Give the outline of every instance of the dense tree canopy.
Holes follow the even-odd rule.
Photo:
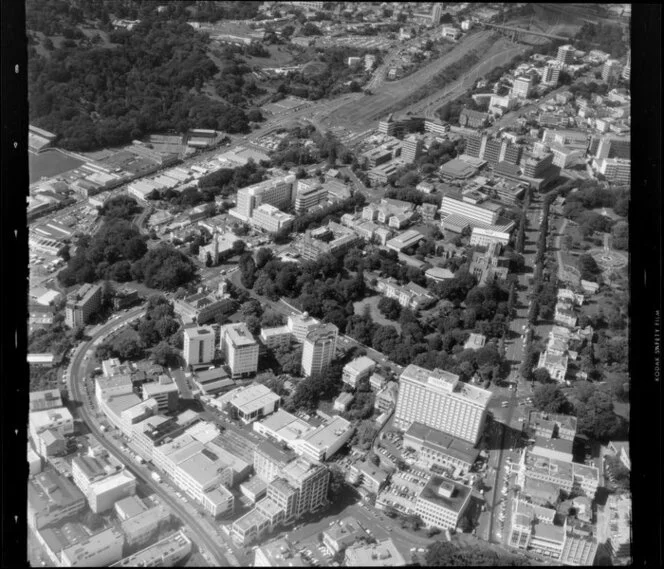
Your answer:
[[[199,94],[202,87],[217,71],[217,67],[206,54],[206,38],[184,22],[144,20],[130,31],[113,31],[109,38],[117,45],[109,48],[96,47],[71,49],[64,47],[55,50],[49,59],[32,52],[28,72],[30,121],[34,124],[61,135],[60,145],[64,148],[83,151],[124,144],[149,132],[184,131],[190,128],[210,128],[230,132],[248,132],[248,119],[242,110]]]

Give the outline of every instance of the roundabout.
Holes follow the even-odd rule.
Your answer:
[[[625,254],[613,250],[601,249],[598,248],[589,250],[588,252],[594,259],[603,272],[607,272],[621,269],[627,266],[628,260]]]

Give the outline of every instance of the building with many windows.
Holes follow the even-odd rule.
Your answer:
[[[98,310],[101,305],[101,286],[93,284],[87,283],[80,287],[77,291],[68,295],[65,310],[65,323],[72,329],[86,324],[92,314]]]
[[[557,56],[557,60],[560,64],[565,65],[573,64],[575,52],[575,48],[571,45],[565,45],[558,48]]]
[[[210,326],[196,326],[198,327],[184,328],[183,354],[186,366],[194,366],[209,363],[214,359],[215,351],[215,334],[214,329]]]
[[[259,347],[257,342],[244,322],[221,326],[220,331],[220,347],[223,353],[232,378],[245,377],[256,373],[258,366]]]
[[[469,503],[471,495],[471,488],[441,476],[433,475],[424,487],[416,500],[415,510],[427,527],[436,527],[442,529],[455,529],[464,513]]]
[[[151,399],[157,402],[158,409],[165,412],[177,410],[179,395],[179,390],[177,384],[169,376],[162,374],[156,382],[151,382],[143,384],[142,389],[143,400],[146,401]]]
[[[252,224],[266,231],[273,233],[281,231],[290,227],[295,217],[281,211],[277,207],[264,203],[254,209],[251,219]]]
[[[83,510],[86,506],[86,499],[82,492],[68,479],[49,468],[31,478],[28,482],[28,522],[32,528],[38,529],[51,524],[55,524],[64,519],[75,515]]]
[[[353,360],[344,366],[342,374],[342,381],[354,388],[356,388],[359,382],[364,378],[368,378],[376,367],[376,362],[366,356],[362,356]]]
[[[440,212],[443,225],[446,217],[455,214],[466,219],[471,223],[476,222],[487,225],[491,225],[495,224],[502,209],[498,204],[488,202],[484,199],[470,200],[466,195],[462,198],[458,198],[446,195],[442,198]]]
[[[286,465],[275,478],[270,481],[267,488],[267,496],[256,504],[255,508],[234,522],[231,529],[232,539],[244,545],[256,540],[272,530],[279,525],[298,518],[323,506],[327,501],[327,494],[329,482],[329,472],[327,468],[319,464],[314,464],[302,458],[297,458]]]
[[[321,324],[308,333],[304,342],[302,358],[302,365],[303,373],[308,377],[322,374],[327,368],[335,355],[337,337],[338,333],[338,328],[333,324],[332,323]]]
[[[266,204],[271,205],[279,209],[286,209],[294,203],[295,199],[295,175],[290,174],[286,176],[272,179],[238,190],[237,195],[237,206],[229,212],[244,220],[248,221],[253,215],[254,210],[261,204]]]
[[[311,208],[326,200],[328,193],[327,189],[316,179],[303,180],[305,179],[297,181],[297,192],[295,200],[295,212],[300,215],[305,213]]]
[[[170,567],[174,566],[186,557],[192,550],[192,542],[183,531],[179,531],[142,550],[115,563],[110,567],[148,567],[159,566]]]
[[[606,158],[599,161],[598,172],[605,176],[608,181],[613,183],[620,184],[629,183],[631,176],[631,159],[610,158]]]
[[[532,88],[532,78],[529,76],[524,76],[516,78],[514,81],[511,92],[512,96],[522,99],[526,99],[530,96]]]
[[[419,423],[414,422],[406,432],[403,439],[404,448],[411,448],[419,452],[418,463],[430,469],[434,464],[444,468],[461,469],[467,473],[479,457],[479,451],[470,443]]]
[[[554,65],[547,65],[544,70],[542,74],[542,79],[541,81],[543,85],[548,86],[556,87],[559,81],[560,71],[559,67]]]
[[[223,396],[224,399],[230,407],[232,416],[236,417],[247,424],[266,416],[278,410],[281,398],[264,385],[255,383],[248,386],[236,388]]]
[[[491,396],[491,392],[459,381],[459,376],[443,370],[432,371],[411,364],[401,373],[399,392],[393,426],[406,432],[414,422],[439,430],[474,444],[479,440],[486,420],[487,409]]]

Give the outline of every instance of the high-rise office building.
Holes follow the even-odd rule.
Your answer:
[[[223,352],[229,369],[233,378],[245,376],[256,373],[258,365],[259,345],[244,322],[231,324],[225,325],[220,328],[220,346]]]
[[[521,164],[524,176],[532,178],[537,178],[553,164],[553,153],[549,153],[535,154],[530,152],[523,154]]]
[[[412,163],[416,161],[420,154],[423,146],[423,141],[416,135],[411,135],[404,140],[402,151],[402,160],[407,163]]]
[[[334,324],[328,323],[319,325],[308,333],[304,342],[302,358],[302,367],[305,375],[308,376],[318,375],[324,372],[329,365],[335,354],[336,344],[338,329]]]
[[[442,431],[476,445],[482,433],[486,417],[488,404],[491,398],[491,392],[459,381],[459,376],[443,370],[432,371],[411,364],[401,373],[399,392],[394,421],[395,428],[407,430],[414,421]]]
[[[548,65],[544,70],[542,77],[542,84],[548,86],[557,86],[559,81],[560,69],[556,66],[552,65]]]
[[[557,59],[558,62],[564,65],[568,65],[572,63],[574,59],[574,55],[575,51],[574,47],[570,45],[565,45],[558,48]]]
[[[289,207],[293,204],[295,197],[295,176],[291,174],[287,176],[272,179],[238,190],[237,195],[237,204],[236,211],[242,217],[248,219],[252,217],[254,209],[263,204],[271,205],[280,209],[284,209]]]
[[[210,326],[199,326],[191,328],[185,328],[184,333],[183,354],[187,366],[209,363],[214,359],[215,347],[215,336],[214,329]]]

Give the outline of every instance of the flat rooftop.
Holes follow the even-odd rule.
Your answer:
[[[263,408],[268,405],[280,401],[281,397],[263,385],[259,384],[252,384],[238,392],[229,402],[244,414],[249,414]]]
[[[256,341],[244,322],[239,322],[241,323],[229,324],[221,327],[222,338],[226,334],[230,341],[235,347],[248,346],[256,344]]]
[[[479,455],[479,450],[472,445],[458,438],[438,430],[429,427],[417,422],[413,422],[404,436],[409,437],[423,442],[424,445],[435,451],[447,454],[470,464],[474,463]]]
[[[423,499],[457,513],[461,511],[471,492],[471,488],[440,476],[433,475],[421,492],[418,499]],[[440,494],[439,489],[444,485],[453,488],[452,497],[446,497]]]

